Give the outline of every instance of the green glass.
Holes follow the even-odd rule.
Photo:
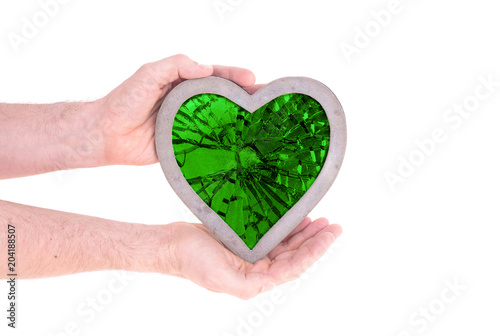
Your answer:
[[[178,110],[173,124],[172,137],[173,149],[179,168],[189,184],[205,203],[252,249],[266,232],[303,196],[313,183],[320,172],[327,155],[330,139],[330,128],[326,113],[319,103],[311,97],[303,94],[293,93],[277,97],[252,113],[247,111],[227,98],[214,94],[198,94],[186,100]]]

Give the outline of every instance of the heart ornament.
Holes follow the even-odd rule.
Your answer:
[[[186,80],[174,88],[166,97],[158,113],[156,127],[156,149],[161,166],[168,181],[179,197],[207,228],[229,249],[244,260],[253,263],[263,258],[301,222],[325,194],[335,180],[343,160],[346,144],[346,121],[341,105],[331,90],[323,84],[313,79],[302,77],[289,77],[278,79],[266,85],[251,95],[235,83],[219,77]]]

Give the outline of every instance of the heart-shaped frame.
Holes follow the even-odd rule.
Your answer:
[[[263,258],[291,232],[308,214],[326,193],[334,181],[340,169],[344,157],[346,145],[346,123],[344,113],[339,101],[331,90],[319,81],[304,77],[286,77],[275,80],[261,88],[251,95],[235,83],[226,79],[211,76],[206,78],[188,80],[175,87],[166,97],[160,108],[157,118],[155,136],[157,154],[163,171],[170,185],[180,198],[193,213],[224,245],[241,258],[251,263],[255,262]],[[184,102],[191,97],[203,93],[216,94],[227,98],[252,113],[261,106],[284,94],[299,93],[310,96],[320,103],[328,118],[330,129],[330,141],[329,148],[325,162],[319,174],[314,182],[299,201],[280,218],[258,242],[253,249],[249,249],[243,241],[196,193],[186,180],[175,159],[172,143],[172,127],[176,113]]]

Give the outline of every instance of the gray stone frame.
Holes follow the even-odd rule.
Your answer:
[[[344,156],[346,144],[346,123],[344,113],[339,101],[331,90],[319,81],[304,77],[288,77],[277,79],[266,85],[251,95],[235,83],[226,79],[211,76],[206,78],[188,80],[175,87],[166,97],[162,104],[157,117],[155,141],[157,154],[163,171],[170,185],[180,198],[193,213],[224,245],[237,255],[248,262],[253,263],[263,258],[289,234],[308,214],[326,193],[333,183],[340,169]],[[310,188],[304,195],[258,242],[251,251],[236,233],[201,199],[187,182],[178,166],[174,155],[172,143],[172,127],[176,113],[184,101],[193,96],[202,93],[210,93],[224,96],[252,113],[261,106],[281,95],[289,93],[300,93],[311,96],[319,102],[327,114],[330,126],[330,144],[325,163],[317,178]]]

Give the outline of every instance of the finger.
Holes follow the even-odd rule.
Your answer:
[[[178,84],[182,83],[185,79],[180,78],[172,82],[171,89],[175,88]]]
[[[244,91],[245,89],[249,94],[253,94],[261,88],[267,84],[256,84],[254,85],[243,87]],[[167,91],[165,88],[165,92],[166,92],[176,87],[179,84],[184,81],[186,81],[183,79],[179,79],[173,82],[172,81],[171,87]]]
[[[320,231],[320,233],[328,232],[332,233],[337,239],[342,233],[342,229],[340,225],[336,224],[331,224]],[[280,260],[288,258],[292,256],[296,253],[297,249],[293,250],[288,250],[283,252],[279,254],[275,257],[274,261]]]
[[[179,79],[189,79],[205,77],[212,75],[214,68],[210,65],[201,65],[184,55],[180,54],[163,59],[159,61],[145,64],[133,75],[131,79],[136,80],[152,89],[156,88],[161,90],[167,85]]]
[[[289,238],[285,247],[290,250],[297,249],[301,245],[308,239],[315,235],[324,228],[330,224],[326,218],[318,218],[308,225],[304,227],[304,229]]]
[[[267,256],[270,260],[273,260],[276,256],[284,251],[287,244],[287,241],[293,236],[299,232],[300,232],[312,222],[311,218],[306,216],[298,226],[294,228],[290,234],[283,239],[283,241],[278,244]]]
[[[325,230],[314,237],[305,242],[296,252],[291,259],[292,270],[292,274],[301,274],[322,256],[332,244],[336,238],[332,232]]]
[[[228,66],[218,65],[213,65],[213,71],[212,75],[225,78],[230,80],[243,87],[247,87],[255,85],[255,76],[252,71],[242,68]]]
[[[267,256],[262,259],[254,263],[249,269],[251,272],[268,273],[270,265],[272,264],[272,262]]]
[[[301,246],[305,241],[315,235],[324,228],[329,225],[327,218],[321,218],[316,220],[305,225],[303,229],[291,236],[288,240],[284,242],[279,244],[275,249],[273,249],[269,255],[269,258],[272,260],[277,256],[282,253],[288,251],[294,250]]]
[[[293,236],[304,229],[306,227],[312,222],[312,219],[309,217],[305,217],[300,224],[295,228],[292,231],[283,241],[286,241]]]
[[[273,272],[278,284],[293,280],[297,278],[308,268],[322,256],[335,240],[336,238],[329,228],[327,227],[316,235],[305,242],[288,259],[277,261],[275,265],[280,265],[279,269]]]
[[[267,84],[256,84],[254,85],[243,87],[249,94],[253,94],[261,88]]]

